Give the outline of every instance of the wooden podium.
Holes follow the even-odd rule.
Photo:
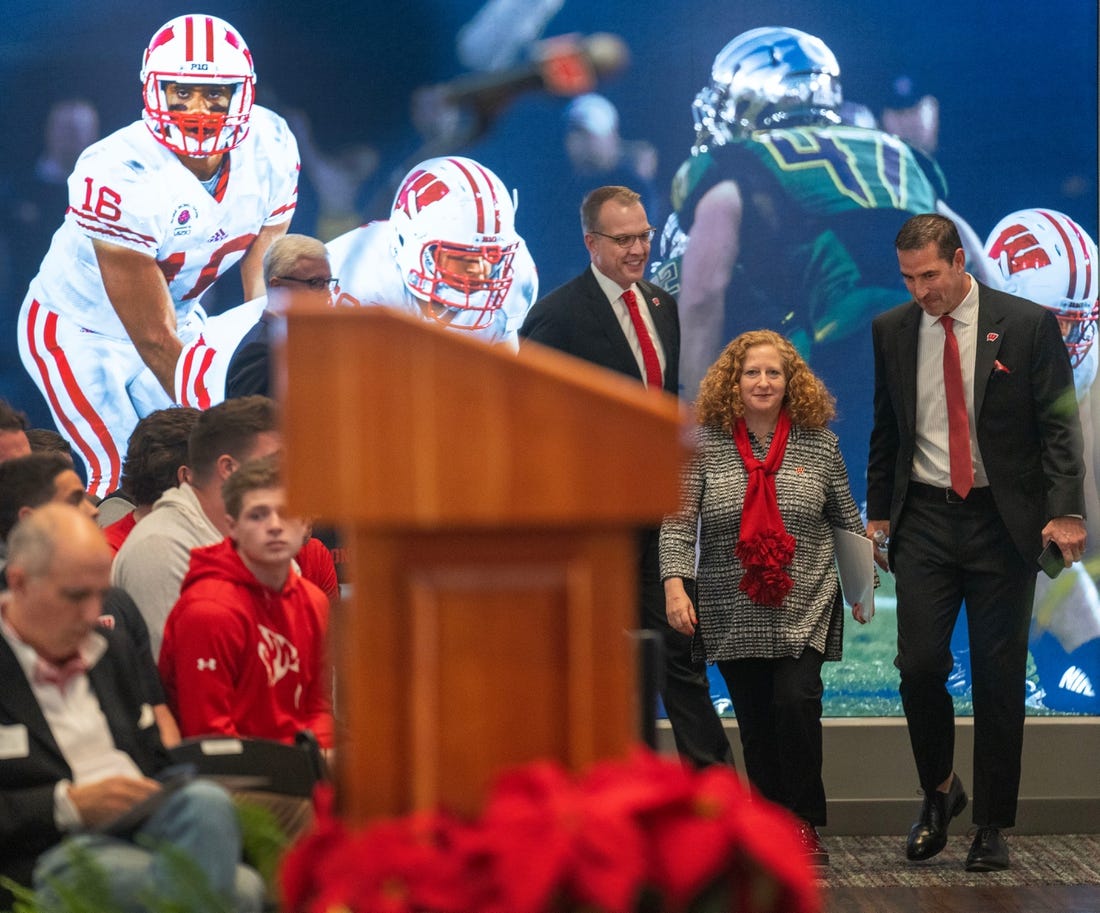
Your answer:
[[[533,345],[518,356],[384,308],[290,311],[280,370],[294,382],[283,389],[287,482],[293,511],[337,524],[347,547],[353,597],[335,612],[330,637],[338,670],[337,701],[341,732],[336,767],[341,814],[351,822],[443,804],[462,813],[476,813],[495,774],[502,768],[540,758],[555,758],[574,770],[602,757],[623,755],[638,739],[637,681],[629,631],[638,627],[636,527],[655,523],[676,504],[682,421],[678,400],[595,366]]]

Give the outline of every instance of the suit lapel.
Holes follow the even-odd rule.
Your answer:
[[[898,362],[899,384],[903,398],[903,414],[909,434],[915,434],[917,389],[917,360],[919,341],[920,320],[922,312],[919,306],[913,303],[902,319],[898,331],[898,342],[895,354]]]
[[[986,289],[979,284],[979,305],[975,353],[974,382],[974,412],[976,422],[980,416],[985,394],[1002,341],[1004,315],[996,306],[996,301],[986,294]]]
[[[26,726],[31,739],[39,744],[43,750],[59,758],[63,757],[22,668],[6,640],[0,637],[0,680],[5,684],[0,690],[0,706],[5,717],[13,721],[18,721]]]
[[[138,721],[129,717],[126,711],[128,703],[118,689],[118,678],[113,674],[109,646],[108,650],[88,673],[90,685],[96,696],[111,731],[116,747],[130,755],[137,761],[133,736]]]
[[[586,271],[586,288],[585,303],[606,340],[608,359],[598,361],[608,367],[642,380],[642,376],[627,339],[610,303],[590,269]]]
[[[643,280],[637,283],[642,295],[654,325],[657,330],[663,348],[667,351],[672,342],[670,334],[672,327],[670,321],[672,317],[672,312],[670,308],[663,305],[655,287]]]

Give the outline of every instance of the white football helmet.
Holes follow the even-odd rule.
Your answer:
[[[1080,365],[1092,347],[1097,329],[1098,307],[1097,246],[1086,231],[1068,216],[1050,209],[1027,209],[1012,213],[996,224],[984,245],[985,253],[996,266],[1006,291],[1035,302],[1054,312],[1062,328],[1063,337],[1074,367]]]
[[[724,145],[737,136],[761,129],[812,124],[839,124],[842,99],[839,64],[830,49],[818,38],[793,28],[766,27],[749,30],[730,41],[717,56],[712,67],[711,84],[700,91],[693,103],[693,115],[697,131],[694,150],[701,152],[714,145]]]
[[[488,326],[505,301],[513,281],[513,259],[521,241],[514,228],[515,212],[513,201],[503,183],[491,170],[468,158],[453,156],[428,159],[414,167],[406,176],[396,194],[391,211],[392,250],[406,288],[418,299],[430,303],[424,313],[441,323],[457,329],[477,330]],[[446,310],[480,312],[472,322],[452,323],[455,315]]]
[[[255,75],[251,53],[240,34],[229,24],[215,16],[193,14],[176,17],[157,30],[145,51],[140,76],[143,85],[144,103],[143,120],[156,139],[174,152],[191,157],[207,157],[225,152],[237,146],[247,135],[255,93]],[[165,88],[167,83],[231,85],[233,90],[228,112],[223,113],[189,113],[170,110]]]

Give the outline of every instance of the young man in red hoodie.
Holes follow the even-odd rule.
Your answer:
[[[324,749],[332,748],[331,671],[324,651],[329,602],[322,591],[299,575],[292,562],[307,530],[303,520],[288,518],[275,455],[244,464],[223,485],[229,536],[218,544],[195,549],[177,601],[167,620],[158,668],[184,737],[215,734],[270,739],[292,744],[298,730],[311,729]]]

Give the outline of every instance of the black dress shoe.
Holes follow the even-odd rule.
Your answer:
[[[816,867],[829,866],[829,854],[814,826],[808,822],[802,821],[799,826],[799,838],[805,858],[810,865]]]
[[[965,809],[968,799],[960,779],[956,774],[947,793],[936,790],[926,793],[922,806],[919,820],[911,828],[906,847],[907,858],[912,861],[924,860],[935,856],[946,846],[948,826],[951,818],[956,817]]]
[[[970,872],[980,872],[999,871],[1009,868],[1010,864],[1007,844],[1001,833],[999,828],[991,826],[983,826],[978,828],[966,861],[966,870]]]

